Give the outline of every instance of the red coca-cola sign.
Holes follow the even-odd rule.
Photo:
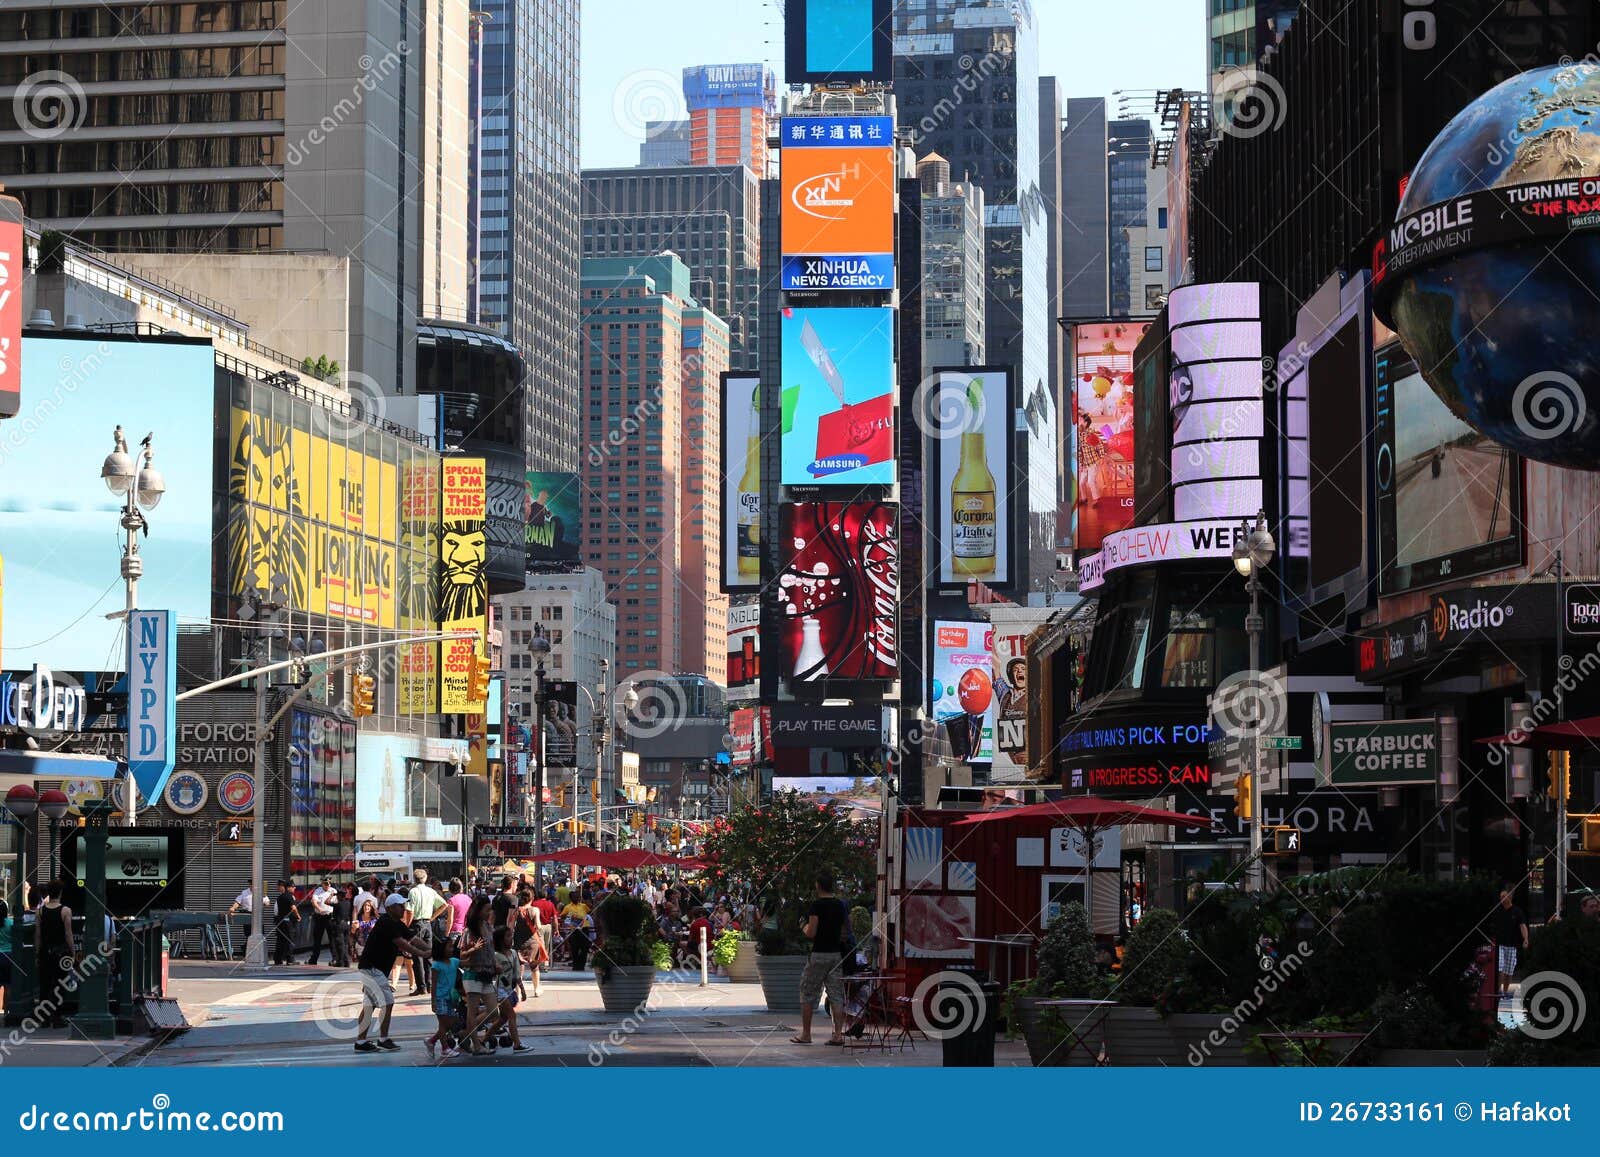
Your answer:
[[[892,680],[898,677],[897,621],[899,598],[898,509],[893,505],[873,502],[788,504],[781,511],[779,598],[785,617],[780,629],[783,672],[791,682],[804,683],[827,679]]]

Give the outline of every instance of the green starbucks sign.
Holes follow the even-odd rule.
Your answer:
[[[1323,781],[1334,786],[1397,786],[1437,782],[1440,770],[1440,737],[1437,719],[1328,722],[1324,747]]]

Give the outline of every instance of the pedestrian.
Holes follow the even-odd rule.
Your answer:
[[[292,963],[293,943],[301,915],[289,880],[281,878],[278,882],[278,891],[274,899],[274,965],[281,967]]]
[[[516,878],[508,873],[503,879],[499,891],[492,900],[493,928],[512,928],[518,904],[516,893]]]
[[[430,991],[432,973],[430,961],[434,936],[447,936],[449,923],[453,923],[453,914],[447,901],[429,885],[427,870],[418,868],[414,874],[415,883],[408,892],[405,918],[412,937],[424,945],[425,953],[415,961],[416,980],[412,993]],[[435,920],[444,925],[442,930]]]
[[[818,999],[826,991],[833,1032],[826,1044],[840,1046],[846,1042],[843,1034],[844,994],[842,953],[848,912],[843,902],[834,895],[834,881],[830,873],[823,872],[816,878],[815,897],[808,911],[803,933],[811,942],[810,954],[800,982],[801,1031],[791,1039],[792,1043],[807,1045],[812,1043],[811,1027]]]
[[[333,953],[333,966],[337,968],[348,968],[354,958],[352,954],[352,927],[354,910],[353,903],[356,890],[354,884],[346,884],[336,888],[332,905],[331,930]]]
[[[312,919],[312,942],[307,964],[316,966],[320,957],[321,945],[324,938],[329,939],[330,957],[337,967],[337,950],[332,939],[333,905],[338,895],[329,878],[324,878],[311,895]]]
[[[242,913],[245,918],[243,924],[243,936],[247,942],[253,929],[254,896],[251,887],[247,885],[235,898],[227,912],[230,917]]]
[[[376,878],[369,876],[357,892],[353,900],[353,910],[359,914],[367,901],[371,901],[375,910],[382,909],[382,897],[378,894],[380,886]]]
[[[1497,966],[1501,996],[1507,995],[1517,966],[1519,949],[1526,950],[1529,942],[1529,931],[1523,911],[1515,904],[1512,890],[1508,887],[1502,889],[1498,906],[1493,915],[1493,928],[1497,952]]]
[[[461,877],[453,877],[450,882],[447,903],[451,910],[451,922],[448,937],[452,941],[452,946],[458,956],[461,938],[465,930],[467,917],[472,905],[472,898],[466,894]]]
[[[526,967],[530,979],[535,980],[537,996],[539,956],[543,949],[542,918],[534,903],[532,889],[525,885],[518,889],[519,906],[515,916],[513,932],[513,945],[522,966]],[[526,996],[521,967],[517,974],[519,990]]]
[[[458,1055],[456,1044],[462,1034],[465,1007],[460,986],[460,964],[451,939],[435,937],[432,964],[431,1005],[436,1018],[436,1031],[424,1040],[424,1047],[431,1059],[437,1046],[443,1059],[449,1059]]]
[[[389,978],[399,954],[416,951],[399,912],[405,901],[396,894],[386,898],[385,912],[378,919],[358,962],[363,994],[363,1001],[354,1048],[358,1053],[372,1053],[379,1050],[396,1051],[402,1046],[388,1037],[395,998]],[[381,1012],[377,1042],[368,1041],[374,1012]]]
[[[357,960],[364,951],[378,917],[377,900],[370,896],[362,904],[357,914],[353,928],[354,954]]]
[[[43,887],[43,902],[37,912],[34,925],[36,962],[35,974],[37,978],[35,1018],[42,1021],[48,1016],[50,1027],[61,1028],[65,1026],[63,981],[75,966],[75,951],[73,939],[72,912],[62,901],[62,886],[59,880],[52,880]]]
[[[498,1023],[505,1033],[500,1040],[501,1045],[509,1045],[514,1053],[523,1054],[533,1051],[521,1042],[516,1010],[520,985],[520,963],[514,948],[513,929],[501,927],[495,930],[496,994],[498,1001]]]
[[[1600,920],[1600,896],[1592,893],[1584,896],[1580,909],[1581,915],[1587,918]]]
[[[558,924],[558,910],[551,897],[554,888],[549,888],[544,895],[538,896],[533,902],[534,908],[538,911],[540,919],[540,935],[542,950],[540,954],[542,961],[534,970],[534,997],[542,996],[542,969],[553,964],[555,945],[555,935]]]
[[[461,982],[466,1004],[466,1023],[460,1044],[463,1048],[474,1055],[493,1053],[493,1046],[487,1038],[487,1031],[493,1023],[496,1009],[495,988],[497,965],[495,960],[493,916],[489,899],[480,897],[469,912],[461,946],[460,960],[463,973]],[[484,1030],[486,1039],[480,1042],[477,1034]]]
[[[572,970],[581,972],[585,969],[592,944],[594,924],[588,905],[582,902],[581,898],[573,897],[562,911],[561,915],[566,931],[566,942],[571,958]]]

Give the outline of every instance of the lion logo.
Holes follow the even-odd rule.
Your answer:
[[[235,593],[262,592],[275,601],[303,610],[309,606],[310,547],[308,523],[298,481],[293,471],[286,429],[264,418],[247,415],[235,441],[230,459],[229,480],[230,507],[227,524],[227,554]],[[287,512],[286,516],[272,513],[275,507]]]

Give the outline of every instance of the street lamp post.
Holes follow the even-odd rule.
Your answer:
[[[1266,514],[1261,510],[1252,529],[1248,520],[1242,522],[1240,532],[1232,553],[1232,559],[1237,572],[1246,579],[1251,605],[1245,623],[1249,643],[1251,676],[1259,684],[1261,677],[1261,639],[1264,632],[1264,623],[1260,603],[1260,571],[1270,564],[1275,554],[1276,544],[1268,528]],[[1265,889],[1264,842],[1260,785],[1261,750],[1260,741],[1260,693],[1251,697],[1249,796],[1250,802],[1250,853],[1249,882],[1250,890],[1259,893]]]
[[[58,789],[48,789],[38,794],[38,813],[49,820],[50,848],[50,876],[55,879],[60,873],[60,850],[59,823],[66,815],[70,807],[70,801],[64,792]]]
[[[114,431],[114,449],[103,462],[101,476],[110,491],[124,499],[119,519],[125,535],[120,573],[125,583],[125,616],[131,616],[138,604],[138,581],[144,570],[137,537],[141,531],[147,538],[150,528],[142,510],[153,510],[159,503],[166,490],[163,476],[153,465],[153,433],[147,434],[140,444],[141,448],[137,456],[130,456],[122,426],[118,424]],[[125,818],[129,827],[136,824],[138,806],[136,781],[131,770],[127,773]]]
[[[551,644],[545,636],[542,626],[536,624],[530,646],[535,662],[535,718],[530,755],[534,765],[535,855],[543,854],[544,830],[545,751],[545,716],[546,702],[545,679],[545,658],[551,651]]]

